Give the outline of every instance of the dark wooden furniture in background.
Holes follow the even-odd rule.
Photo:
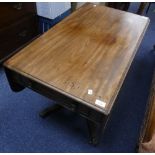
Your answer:
[[[145,9],[145,7],[149,4],[146,2],[141,2],[137,12],[137,14],[142,15]]]
[[[154,74],[151,88],[150,95],[147,107],[147,110],[145,115],[145,119],[142,127],[142,131],[140,137],[139,152],[144,152],[146,153],[151,152],[155,152],[155,71]]]
[[[110,7],[121,10],[126,11],[127,11],[130,5],[130,2],[106,2],[106,6]]]
[[[102,6],[94,5],[88,3],[73,13],[40,37],[35,40],[30,44],[4,63],[6,74],[11,87],[13,91],[20,91],[26,87],[27,87],[45,96],[55,100],[59,105],[77,113],[86,118],[90,135],[90,139],[93,144],[97,144],[104,128],[113,108],[117,96],[135,55],[147,28],[149,21],[148,17],[143,17],[130,13]]]
[[[106,6],[121,10],[128,11],[129,7],[131,2],[106,2]],[[148,9],[147,7],[146,13],[147,13],[150,7],[151,3],[145,2],[139,2],[139,7],[136,13],[140,15],[142,15],[144,12],[145,8],[149,3]]]
[[[36,13],[36,4],[34,3],[15,3],[17,2],[11,3],[2,3],[1,1],[0,6],[0,63],[2,63],[5,59],[9,57],[14,53],[24,46],[26,44],[29,42],[39,34],[38,27],[38,23]]]

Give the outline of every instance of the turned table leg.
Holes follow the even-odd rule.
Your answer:
[[[103,131],[106,124],[106,121],[100,122],[102,123],[97,123],[87,119],[87,124],[89,136],[89,143],[94,145],[95,147],[98,143],[99,144],[100,139],[102,136]]]

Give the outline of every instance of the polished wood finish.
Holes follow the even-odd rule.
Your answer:
[[[38,36],[39,32],[38,27],[38,23],[36,13],[36,8],[35,3],[26,3],[18,2],[8,3],[4,2],[6,3],[0,3],[0,63],[1,63],[16,52],[23,47],[28,43]]]
[[[76,112],[86,119],[87,121],[89,132],[89,137],[92,144],[96,145],[99,141],[101,134],[107,123],[113,104],[133,59],[137,49],[142,39],[149,22],[149,19],[147,18],[113,9],[103,6],[98,6],[88,3],[76,11],[72,14],[29,45],[4,63],[5,71],[12,90],[17,92],[22,90],[27,87],[47,97],[56,101],[61,106],[71,111]],[[95,104],[97,98],[103,105],[103,107]],[[44,116],[48,113],[50,109],[46,109],[43,114]]]
[[[14,2],[10,3],[6,2],[2,2],[1,4],[0,2],[0,13],[1,11],[0,18],[0,29],[3,28],[4,28],[15,22],[17,22],[17,20],[19,20],[24,17],[28,14],[36,14],[36,4],[34,3],[30,3]]]
[[[80,103],[81,102],[77,102],[71,98],[68,97],[54,90],[53,90],[47,86],[42,84],[41,83],[31,79],[5,67],[5,71],[11,88],[13,91],[18,92],[22,90],[26,87],[27,87],[55,101],[57,104],[54,106],[49,107],[42,111],[39,115],[44,118],[45,117],[47,117],[50,113],[58,110],[62,107],[63,107],[73,112],[75,112],[77,113],[86,119],[89,131],[89,142],[94,145],[97,145],[101,136],[101,132],[106,126],[109,116],[105,116],[104,114],[93,109],[92,108]]]
[[[147,111],[146,111],[144,123],[143,125],[141,134],[140,139],[140,145],[139,152],[151,151],[153,148],[155,152],[155,145],[152,149],[153,144],[155,144],[155,71],[154,74],[151,88],[150,95],[148,103]],[[148,149],[152,148],[151,149],[151,150]]]
[[[86,4],[64,20],[51,29],[46,33],[37,39],[6,62],[5,63],[5,67],[15,71],[29,78],[39,82],[58,92],[105,114],[109,114],[113,106],[113,104],[121,87],[128,70],[136,53],[138,47],[142,39],[149,22],[148,18],[130,13],[124,12],[103,6],[98,6],[91,4]],[[106,103],[105,107],[97,106],[94,102],[98,99]],[[89,89],[94,90],[92,95],[87,94]]]
[[[152,137],[155,131],[155,73],[154,76],[153,85],[151,91],[150,98],[149,103],[150,101],[150,107],[149,114],[147,122],[147,126],[144,138],[144,142],[146,142],[150,140],[151,140]]]
[[[5,67],[5,71],[11,88],[14,92],[18,92],[23,90],[26,87],[35,91],[53,100],[60,105],[65,108],[71,111],[79,113],[82,116],[92,121],[97,123],[101,123],[104,118],[105,120],[104,114],[100,112],[98,112],[90,107],[80,103],[80,102],[75,101],[75,100],[64,95],[48,87],[48,85],[44,85],[38,81],[34,80],[22,75],[22,74],[16,72]]]
[[[130,2],[106,2],[106,6],[110,7],[121,10],[126,11],[127,11],[130,5]]]

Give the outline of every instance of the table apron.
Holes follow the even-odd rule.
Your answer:
[[[95,110],[90,107],[72,99],[50,88],[36,81],[25,76],[7,68],[5,68],[6,75],[10,85],[11,89],[16,92],[23,90],[26,87],[31,89],[38,93],[55,101],[60,105],[65,108],[71,111],[75,112],[79,114],[83,117],[96,123],[103,123],[107,121],[108,115],[104,115],[104,114],[100,112]]]

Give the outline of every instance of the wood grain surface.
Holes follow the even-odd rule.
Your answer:
[[[150,94],[149,103],[149,107],[148,116],[146,116],[147,118],[146,117],[145,128],[145,132],[142,142],[149,142],[153,136],[154,134],[155,136],[155,73],[154,71],[153,83],[152,81],[152,86]]]
[[[106,115],[110,112],[116,97],[121,87],[127,72],[136,53],[138,47],[142,39],[149,22],[149,18],[102,6],[98,6],[88,3],[76,11],[71,15],[55,26],[48,31],[6,62],[5,61],[5,66],[23,75],[38,81],[43,84],[63,94],[91,107],[101,111]],[[100,101],[95,104],[96,100]]]
[[[151,88],[148,102],[145,115],[143,124],[141,130],[139,142],[139,146],[138,151],[140,153],[151,153],[155,152],[155,71],[154,74]]]

